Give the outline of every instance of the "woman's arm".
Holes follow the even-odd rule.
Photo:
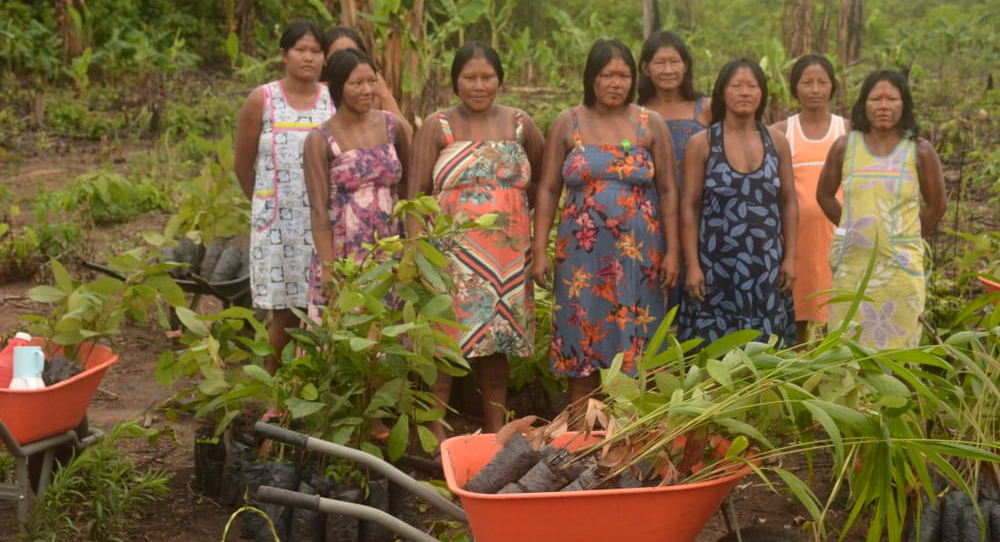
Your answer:
[[[394,126],[395,138],[394,144],[398,158],[401,164],[402,172],[401,180],[397,189],[397,197],[401,199],[406,198],[409,194],[408,180],[410,148],[411,144],[411,136],[408,123],[399,115],[391,112],[392,120]]]
[[[649,111],[648,133],[651,137],[649,142],[654,165],[656,190],[659,196],[661,220],[666,240],[667,250],[660,263],[661,271],[661,286],[666,291],[675,286],[680,275],[680,255],[681,249],[679,228],[680,224],[679,216],[680,202],[675,176],[675,158],[673,154],[673,141],[662,118],[655,111]]]
[[[781,291],[791,291],[797,278],[796,260],[799,219],[798,202],[795,186],[790,146],[784,134],[772,128],[769,131],[779,159],[778,173],[780,182],[778,194],[784,252],[784,256],[780,267],[778,280]]]
[[[322,265],[321,284],[324,288],[329,281],[329,272],[325,265],[335,260],[332,237],[330,233],[329,198],[330,182],[329,178],[331,151],[326,139],[320,131],[314,129],[309,133],[304,142],[303,157],[304,175],[310,211],[310,223],[314,248]]]
[[[921,193],[925,206],[920,212],[921,236],[926,237],[933,233],[945,212],[947,204],[947,197],[945,189],[941,162],[932,145],[926,139],[918,139],[917,171]]]
[[[437,112],[428,116],[417,131],[413,139],[409,154],[408,178],[406,195],[407,199],[412,199],[422,194],[430,194],[433,188],[433,169],[442,148],[444,140],[437,114]],[[416,217],[408,216],[406,220],[407,234],[412,237],[417,235],[423,228]]]
[[[551,287],[551,266],[547,251],[549,238],[556,210],[563,187],[562,169],[566,156],[572,145],[570,122],[570,112],[567,110],[560,114],[553,122],[545,142],[541,176],[538,185],[534,214],[534,227],[532,243],[532,274],[535,282],[544,287]]]
[[[520,114],[524,122],[523,129],[524,141],[523,145],[531,170],[531,175],[530,184],[527,189],[527,193],[529,208],[534,208],[535,202],[537,196],[538,184],[542,174],[544,149],[545,141],[539,129],[532,119],[524,112],[520,110]]]
[[[264,103],[263,87],[259,87],[251,91],[240,110],[237,124],[234,157],[234,170],[241,187],[247,197],[252,200],[255,183],[255,165],[257,150],[262,129],[262,119]]]
[[[837,227],[840,223],[842,207],[837,195],[841,182],[848,134],[838,138],[831,147],[820,173],[816,193],[817,202],[827,218]]]
[[[700,265],[698,241],[699,237],[699,224],[702,210],[706,163],[708,155],[708,130],[697,133],[690,139],[685,148],[683,163],[683,181],[680,204],[681,222],[680,230],[687,274],[686,287],[689,296],[693,299],[703,302],[705,294],[705,279]]]

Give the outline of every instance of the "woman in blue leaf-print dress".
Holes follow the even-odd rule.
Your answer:
[[[707,344],[735,331],[750,329],[760,332],[762,341],[773,335],[785,346],[795,344],[796,332],[791,290],[796,277],[795,258],[798,216],[789,144],[781,133],[765,126],[760,120],[766,105],[767,87],[762,69],[752,60],[738,59],[724,65],[715,84],[712,99],[713,124],[705,131],[694,136],[686,149],[684,160],[684,188],[682,192],[682,236],[687,273],[686,285],[688,296],[683,302],[678,325],[682,339],[702,338]]]

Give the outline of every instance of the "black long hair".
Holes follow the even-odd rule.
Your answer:
[[[289,24],[283,32],[279,40],[279,47],[286,52],[292,49],[301,38],[307,35],[313,36],[320,45],[323,52],[326,53],[327,42],[323,32],[319,24],[313,21],[304,19],[298,19]]]
[[[755,120],[760,121],[766,108],[768,97],[768,89],[766,77],[761,67],[756,61],[746,58],[741,58],[730,61],[722,67],[716,80],[713,88],[711,109],[712,113],[712,123],[720,122],[725,118],[727,107],[725,100],[725,88],[739,68],[749,68],[761,89],[761,101],[755,112]]]
[[[493,67],[497,75],[499,84],[502,86],[504,79],[504,72],[500,58],[497,52],[488,44],[478,41],[472,41],[465,44],[456,51],[450,71],[453,91],[458,95],[458,87],[457,82],[461,71],[468,62],[475,58],[483,58]]]
[[[588,107],[593,106],[596,100],[596,94],[593,87],[596,79],[603,68],[615,58],[621,58],[628,66],[632,75],[631,85],[625,100],[626,106],[634,101],[637,82],[637,72],[635,60],[630,50],[624,43],[617,39],[598,39],[592,46],[587,57],[583,75],[584,95],[584,105]]]
[[[343,94],[344,86],[351,74],[357,66],[364,64],[370,65],[377,74],[375,63],[367,53],[359,49],[350,48],[337,51],[330,58],[324,66],[321,79],[327,84],[331,98],[339,109]]]
[[[877,83],[885,81],[898,89],[901,96],[903,107],[902,114],[898,128],[905,137],[916,139],[920,133],[920,127],[915,117],[912,94],[906,77],[898,71],[881,69],[874,71],[867,76],[863,83],[857,99],[854,103],[851,110],[851,124],[854,129],[866,133],[871,131],[871,123],[866,111],[866,102],[874,87]]]
[[[680,85],[680,94],[685,101],[694,101],[704,95],[694,89],[693,78],[693,62],[691,54],[680,36],[672,31],[660,30],[651,35],[644,43],[640,55],[640,66],[645,65],[651,62],[657,51],[664,48],[673,48],[677,51],[685,66],[685,72]],[[655,94],[656,89],[651,79],[640,70],[638,77],[637,89],[638,93],[637,103],[641,105],[649,101]]]

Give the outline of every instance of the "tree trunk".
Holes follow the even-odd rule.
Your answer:
[[[864,0],[841,0],[838,27],[838,59],[843,70],[860,60],[862,41],[864,17]],[[840,85],[838,91],[839,98],[842,105],[846,103],[846,85]]]
[[[785,47],[788,58],[795,58],[812,51],[812,37],[813,13],[812,0],[786,0],[785,5],[783,24],[783,34]]]
[[[416,119],[414,108],[414,84],[413,80],[419,72],[419,55],[415,46],[407,46],[406,59],[407,72],[410,78],[409,90],[401,94],[399,102],[401,111],[406,118]],[[424,0],[414,0],[413,7],[407,15],[406,25],[410,34],[410,44],[423,44],[423,28]]]
[[[826,55],[827,47],[829,37],[830,15],[834,8],[833,4],[835,0],[825,0],[822,19],[817,33],[813,42],[813,49],[816,53]]]
[[[642,0],[643,10],[643,38],[645,39],[661,28],[661,22],[658,3],[658,0]]]
[[[403,62],[402,43],[402,22],[397,14],[392,14],[390,18],[387,30],[386,40],[383,52],[384,56],[383,69],[386,82],[394,96],[401,96],[401,70]]]
[[[239,50],[245,54],[252,56],[256,54],[256,40],[254,34],[254,30],[257,19],[258,12],[255,0],[232,0],[236,2],[233,12],[233,28],[239,39]]]
[[[83,40],[77,31],[70,13],[71,8],[75,10],[82,18],[85,0],[56,0],[55,9],[55,13],[58,32],[61,42],[62,61],[64,66],[68,66],[72,58],[74,58],[82,54],[84,47]]]

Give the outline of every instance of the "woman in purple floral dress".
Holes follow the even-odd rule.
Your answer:
[[[409,146],[409,127],[400,117],[390,112],[372,109],[377,79],[373,60],[358,49],[345,49],[332,55],[322,75],[338,110],[334,116],[309,134],[305,142],[304,158],[305,178],[309,201],[314,250],[310,271],[309,294],[309,313],[314,319],[319,316],[318,308],[326,303],[325,289],[330,277],[326,264],[342,258],[353,257],[359,261],[365,257],[364,245],[373,243],[375,239],[400,234],[400,224],[390,218],[399,196],[405,189],[404,182]]]

